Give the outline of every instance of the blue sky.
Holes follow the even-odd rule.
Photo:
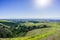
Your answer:
[[[5,19],[14,18],[12,19],[17,18],[17,19],[20,18],[24,19],[27,18],[25,19],[34,18],[40,18],[38,19],[43,18],[48,18],[53,19],[51,18],[56,19],[60,19],[60,0],[55,0],[51,1],[53,0],[46,1],[48,0],[43,1],[45,0],[0,0],[0,18],[4,19],[7,18]]]

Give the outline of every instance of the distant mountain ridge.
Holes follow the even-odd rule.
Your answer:
[[[7,20],[15,22],[22,21],[43,21],[46,22],[44,21],[51,22],[60,22],[60,19],[0,19],[1,20]]]

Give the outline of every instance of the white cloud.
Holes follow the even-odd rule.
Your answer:
[[[49,6],[53,4],[53,0],[34,0],[34,7],[39,8],[44,8]]]

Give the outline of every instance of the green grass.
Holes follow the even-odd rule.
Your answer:
[[[43,33],[39,35],[34,36],[30,36],[18,38],[4,38],[4,40],[7,40],[5,39],[10,40],[10,39],[13,40],[39,40],[50,35],[54,34],[55,33],[55,29],[51,28],[53,29],[49,29],[50,30],[46,33]],[[47,30],[48,30],[48,29],[44,29],[44,31]]]
[[[59,40],[60,37],[60,25],[58,23],[53,23],[52,21],[51,23],[41,23],[41,24],[39,22],[38,25],[41,25],[41,24],[46,24],[46,25],[51,26],[50,28],[35,29],[35,30],[31,30],[31,31],[27,32],[27,34],[25,35],[25,37],[17,37],[17,38],[0,38],[0,40],[42,40],[42,39],[46,40],[49,37],[52,35],[53,38],[52,40],[54,39],[54,40]],[[33,23],[32,24],[30,23],[31,26],[33,24],[34,25]],[[27,25],[28,23],[24,24]],[[37,25],[37,24],[34,24]],[[47,38],[45,39],[45,38]],[[29,26],[29,25],[28,26]],[[54,37],[53,36],[54,36]]]
[[[0,20],[0,22],[10,22],[12,21],[6,20]]]

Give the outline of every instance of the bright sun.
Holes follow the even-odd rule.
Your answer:
[[[34,0],[34,5],[37,7],[42,7],[43,8],[48,6],[52,4],[52,0]]]

